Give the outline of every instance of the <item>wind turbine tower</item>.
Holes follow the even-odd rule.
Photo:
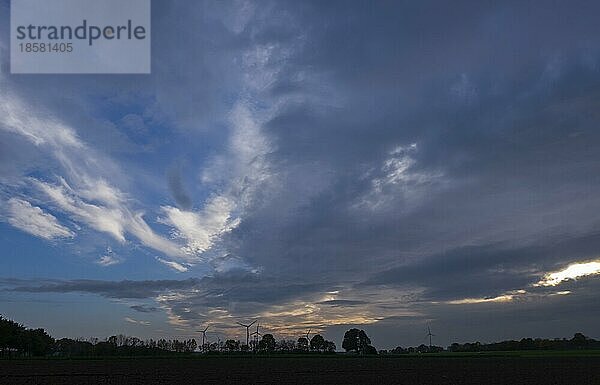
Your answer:
[[[259,338],[262,334],[259,331],[260,324],[258,322],[256,329],[256,331],[251,334],[254,338],[254,349],[257,349],[258,345]]]
[[[428,331],[427,335],[429,338],[429,346],[431,349],[432,345],[432,336],[436,336],[435,335],[431,333],[430,327],[428,325],[427,329]]]
[[[237,322],[237,324],[246,328],[246,337],[247,335],[246,342],[246,346],[250,347],[249,346],[249,335],[250,337],[249,329],[256,321],[256,320],[251,323],[246,325],[239,322]]]
[[[202,333],[202,349],[203,353],[205,351],[205,347],[206,331],[208,330],[209,326],[205,326],[207,327],[203,330],[198,330],[198,332]]]

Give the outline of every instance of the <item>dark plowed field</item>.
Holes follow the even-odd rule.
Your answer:
[[[545,358],[501,357],[429,358],[413,357],[363,358],[333,357],[314,358],[296,357],[214,357],[193,359],[122,359],[100,360],[28,360],[0,361],[0,384],[237,384],[472,384],[600,384],[600,357],[549,357]]]

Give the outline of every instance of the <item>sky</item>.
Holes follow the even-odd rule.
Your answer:
[[[11,75],[9,69],[9,2],[1,0],[0,13],[0,314],[31,327],[43,327],[56,337],[106,337],[120,332],[144,338],[198,338],[197,330],[209,325],[208,339],[245,338],[245,331],[235,323],[256,320],[277,338],[298,338],[309,328],[340,344],[344,331],[354,326],[365,330],[378,349],[427,343],[427,325],[432,328],[434,344],[542,337],[571,337],[576,331],[599,339],[600,301],[600,44],[599,3],[591,1],[374,1],[152,1],[152,73],[148,75]]]

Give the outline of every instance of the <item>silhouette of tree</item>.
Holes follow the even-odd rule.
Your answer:
[[[299,337],[297,341],[297,350],[301,352],[308,352],[309,348],[309,343],[306,337]]]
[[[99,343],[93,344],[91,342],[74,340],[73,339],[63,338],[64,339],[57,340],[54,345],[54,352],[60,355],[68,357],[75,356],[90,356],[94,354]]]
[[[108,356],[115,355],[116,353],[116,345],[106,341],[102,341],[97,343],[94,347],[94,354],[98,356]],[[76,356],[78,354],[74,353],[72,355]]]
[[[579,333],[575,333],[571,341],[574,347],[578,348],[582,348],[586,346],[588,343],[588,338],[584,335],[583,334],[578,332]]]
[[[225,342],[225,349],[230,352],[239,351],[240,349],[240,343],[241,342],[230,339]]]
[[[296,349],[296,342],[292,340],[287,340],[283,339],[279,341],[278,340],[276,349],[281,352],[283,353],[287,353],[292,352]]]
[[[478,342],[472,343],[466,343],[462,344],[456,343],[451,344],[448,348],[449,351],[458,352],[500,351],[535,350],[556,350],[579,349],[596,349],[600,348],[600,342],[585,336],[581,333],[576,333],[571,340],[563,339],[544,339],[538,338],[534,339],[530,338],[524,338],[518,341],[510,340],[487,344],[482,344]]]
[[[408,352],[408,351],[400,346],[397,346],[397,347],[391,350],[390,353],[393,354],[407,354]]]
[[[28,330],[25,335],[27,347],[26,349],[31,355],[36,356],[42,356],[50,353],[54,343],[54,339],[47,334],[44,329],[40,329]]]
[[[378,354],[377,349],[371,345],[366,345],[364,349],[363,354],[370,355],[374,355]]]
[[[335,353],[336,349],[336,346],[334,342],[332,341],[325,341],[325,351],[329,353]]]
[[[2,351],[2,355],[6,355],[10,357],[13,352],[16,353],[23,348],[22,343],[20,336],[25,333],[26,328],[24,326],[17,323],[11,320],[6,319],[0,316],[0,348]]]
[[[317,334],[311,339],[310,344],[310,348],[311,350],[320,352],[325,350],[325,340],[321,335]]]
[[[371,341],[364,331],[354,328],[347,331],[346,332],[343,339],[342,346],[346,351],[354,351],[361,354],[372,354],[372,350]],[[376,354],[376,348],[375,351]]]
[[[342,343],[342,348],[346,350],[347,351],[354,351],[358,352],[358,336],[359,330],[354,328],[345,332],[345,334]]]
[[[260,342],[258,347],[261,352],[271,353],[275,351],[276,346],[276,342],[275,339],[272,334],[264,334]]]
[[[12,355],[25,356],[41,356],[50,354],[54,345],[54,339],[47,334],[43,329],[27,329],[22,325],[10,320],[4,318],[0,316],[0,351],[3,355],[14,356]]]

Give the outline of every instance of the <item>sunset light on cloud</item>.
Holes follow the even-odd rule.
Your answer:
[[[596,261],[583,263],[575,263],[568,266],[564,269],[559,271],[547,274],[535,285],[540,286],[556,286],[566,281],[588,276],[591,276],[600,274],[600,260]]]

